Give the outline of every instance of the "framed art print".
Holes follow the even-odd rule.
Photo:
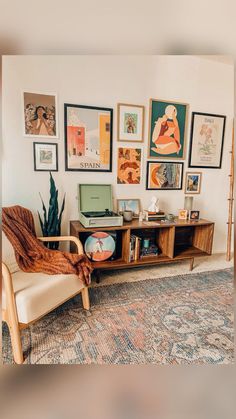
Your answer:
[[[187,220],[188,216],[188,210],[184,209],[180,209],[178,212],[178,219],[181,220]]]
[[[142,149],[138,148],[124,147],[118,147],[118,157],[117,180],[117,184],[140,184],[141,176],[141,163]]]
[[[33,143],[34,155],[34,170],[37,171],[58,171],[58,154],[57,149],[58,145],[55,143],[43,143],[35,142]]]
[[[189,215],[189,219],[192,221],[198,221],[200,218],[200,211],[196,210],[190,210]]]
[[[147,164],[147,171],[146,190],[178,190],[182,189],[183,165],[183,163],[168,162],[164,162],[158,161],[152,162],[148,161]]]
[[[188,109],[188,104],[171,101],[166,101],[155,99],[150,99],[149,122],[149,141],[148,158],[173,158],[184,159],[185,152],[186,132]]]
[[[57,105],[56,94],[36,93],[34,92],[24,91],[23,94],[24,128],[24,136],[33,137],[38,137],[58,138],[58,128]]]
[[[111,108],[105,108],[81,105],[65,104],[64,106],[65,122],[65,165],[66,171],[80,171],[103,172],[112,172],[112,133],[113,111]]]
[[[221,168],[222,157],[225,127],[226,116],[220,115],[196,112],[192,112],[191,133],[189,161],[189,167],[217,168]]]
[[[133,142],[143,142],[144,138],[144,112],[145,108],[141,105],[136,105],[119,103],[117,107],[118,115],[118,133],[117,137],[118,141]]]
[[[133,212],[133,216],[134,218],[138,218],[141,210],[140,199],[117,199],[117,212],[121,214],[126,210],[131,211]]]
[[[186,172],[185,189],[185,194],[199,194],[201,189],[201,183],[202,173],[198,172]]]

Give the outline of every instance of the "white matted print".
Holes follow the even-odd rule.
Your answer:
[[[141,105],[137,105],[118,103],[118,133],[117,137],[118,141],[135,142],[143,142],[144,128],[144,112],[145,108]]]
[[[43,137],[58,138],[58,127],[57,104],[57,99],[56,94],[52,93],[38,93],[34,92],[24,91],[23,94],[23,104],[24,136],[33,137]]]
[[[201,183],[202,173],[198,172],[186,172],[185,189],[185,194],[199,194],[201,189]]]
[[[34,170],[37,171],[58,171],[58,163],[57,144],[55,143],[39,143],[35,142],[33,143],[34,151]]]
[[[191,140],[189,160],[189,167],[219,168],[221,167],[223,148],[224,134],[226,117],[222,115],[209,114],[197,112],[192,112],[191,136]]]

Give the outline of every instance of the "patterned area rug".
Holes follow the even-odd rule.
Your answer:
[[[22,331],[23,350],[26,364],[142,364],[150,363],[159,364],[227,364],[233,362],[233,269],[222,270],[157,279],[148,279],[134,283],[124,283],[98,287],[90,289],[91,311],[87,312],[82,309],[80,296],[76,297],[52,312],[29,328]],[[3,363],[13,363],[10,340],[7,325],[3,325]]]

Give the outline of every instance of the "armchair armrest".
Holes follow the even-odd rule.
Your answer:
[[[51,236],[49,237],[38,237],[38,239],[44,242],[55,241],[70,241],[74,242],[77,247],[78,251],[78,254],[84,254],[83,247],[81,242],[77,237],[73,236]]]

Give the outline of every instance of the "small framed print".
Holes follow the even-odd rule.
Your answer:
[[[220,115],[196,112],[193,112],[192,115],[189,160],[189,167],[217,168],[221,168],[223,148],[224,137],[226,116]]]
[[[201,185],[202,173],[198,172],[186,172],[185,189],[185,194],[199,194],[201,189]]]
[[[35,137],[58,138],[58,126],[57,103],[57,97],[55,93],[45,93],[25,91],[23,93],[23,101],[24,123],[24,136],[31,137]]]
[[[192,221],[198,221],[200,218],[200,211],[196,210],[190,210],[189,215],[189,220]]]
[[[182,209],[180,209],[178,213],[178,216],[179,220],[187,220],[188,216],[188,210]]]
[[[140,184],[141,180],[141,170],[142,148],[120,147],[118,149],[118,157],[117,162],[118,160],[117,177],[117,184]]]
[[[58,145],[55,143],[42,143],[35,142],[33,143],[34,153],[34,170],[37,171],[58,171]]]
[[[167,162],[159,161],[153,162],[147,161],[147,169],[146,190],[182,190],[183,165],[182,161],[178,163],[176,162]]]
[[[118,116],[118,133],[117,137],[118,141],[133,142],[143,142],[144,138],[144,114],[145,110],[144,106],[140,105],[136,105],[119,103],[117,106]]]
[[[140,199],[117,199],[117,211],[120,215],[121,214],[126,210],[131,211],[133,211],[133,216],[134,218],[138,218],[141,210]]]

